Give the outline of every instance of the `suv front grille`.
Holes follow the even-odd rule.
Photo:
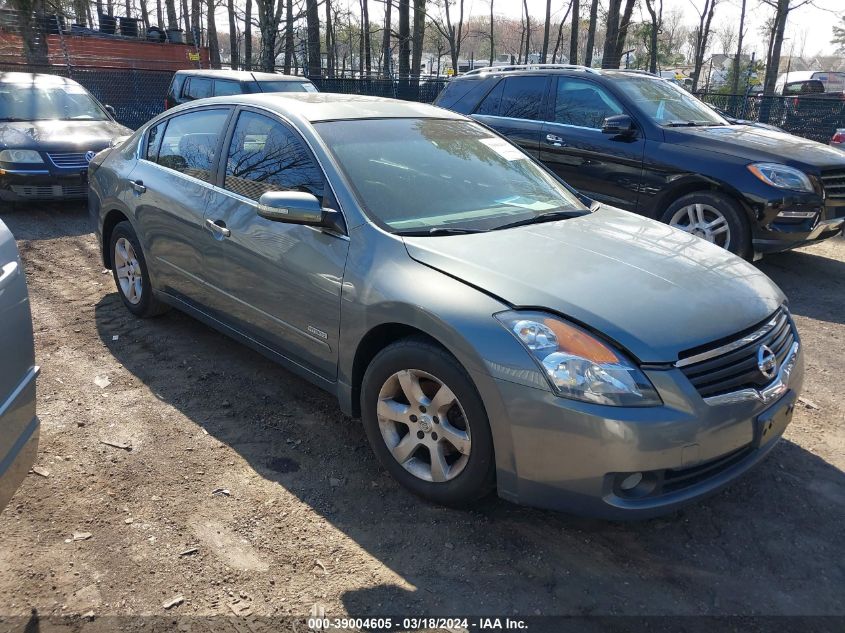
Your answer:
[[[833,170],[821,173],[821,179],[825,192],[827,198],[838,199],[845,199],[845,170]]]
[[[761,388],[770,384],[774,379],[765,376],[758,367],[758,351],[762,345],[768,346],[774,353],[777,359],[777,366],[781,367],[796,339],[796,334],[786,309],[781,309],[763,324],[727,343],[722,343],[708,350],[696,349],[676,363],[703,398],[733,392],[748,388]]]
[[[85,152],[52,152],[46,154],[51,162],[57,167],[65,169],[87,169],[88,163],[85,157]]]

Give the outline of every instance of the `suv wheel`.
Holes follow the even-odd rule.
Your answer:
[[[127,220],[116,225],[111,233],[110,248],[113,275],[118,292],[126,308],[135,315],[141,317],[152,317],[166,312],[169,307],[158,301],[153,293],[144,254],[134,230]]]
[[[420,339],[407,339],[390,345],[377,355],[365,373],[361,393],[362,420],[371,446],[381,465],[401,484],[418,495],[437,503],[456,506],[465,505],[482,497],[492,490],[494,482],[494,455],[492,437],[485,409],[474,384],[456,359],[440,347]]]
[[[726,249],[747,259],[751,253],[749,224],[745,213],[735,201],[723,194],[712,192],[698,192],[683,196],[672,204],[663,214],[662,221],[674,227],[690,233]]]

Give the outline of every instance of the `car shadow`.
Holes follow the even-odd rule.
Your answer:
[[[17,240],[37,240],[79,236],[91,233],[92,229],[85,201],[67,201],[63,202],[32,202],[9,204],[0,204],[0,218],[7,226]]]
[[[161,401],[169,405],[220,442],[237,452],[258,475],[292,493],[389,570],[390,581],[347,591],[341,598],[346,609],[356,615],[544,614],[591,615],[807,613],[841,608],[839,589],[845,582],[839,547],[845,498],[845,474],[787,438],[759,467],[721,493],[667,517],[637,523],[613,523],[520,507],[492,497],[465,511],[441,507],[418,500],[378,469],[359,422],[343,415],[332,397],[263,357],[175,310],[158,319],[135,320],[113,292],[94,306],[99,337],[115,358]],[[351,571],[363,586],[370,580],[371,568]],[[296,540],[297,536],[280,530],[275,538]]]
[[[842,298],[845,294],[845,261],[829,258],[815,252],[811,249],[803,249],[766,256],[759,264],[759,268],[778,284],[790,300],[790,309],[794,314],[822,321],[834,323],[845,323],[845,312],[842,308]],[[832,238],[838,240],[843,238]]]

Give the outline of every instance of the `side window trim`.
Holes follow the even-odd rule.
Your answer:
[[[237,199],[245,202],[257,208],[258,202],[225,188],[225,176],[228,153],[238,120],[240,114],[244,112],[251,112],[268,118],[285,126],[302,144],[322,175],[325,185],[324,197],[328,197],[335,206],[335,210],[342,214],[344,227],[350,226],[335,190],[313,148],[312,144],[286,119],[273,111],[254,106],[246,106],[240,105],[233,108],[229,118],[222,148],[218,156],[217,177],[216,187],[222,192]]]

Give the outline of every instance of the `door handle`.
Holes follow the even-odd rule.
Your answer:
[[[545,138],[547,142],[552,144],[552,145],[560,147],[565,145],[564,140],[562,137],[552,134],[547,134]]]
[[[0,270],[0,290],[1,292],[10,281],[15,277],[18,270],[18,264],[16,261],[12,261],[3,266]]]
[[[141,180],[137,180],[131,182],[132,187],[135,192],[139,194],[146,192],[146,187]]]
[[[223,237],[230,237],[231,233],[230,229],[226,228],[225,223],[221,220],[216,220],[206,219],[206,226],[213,232]]]

